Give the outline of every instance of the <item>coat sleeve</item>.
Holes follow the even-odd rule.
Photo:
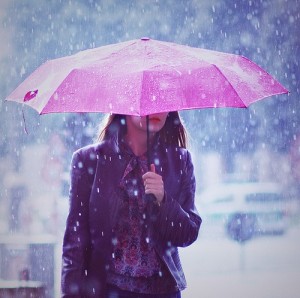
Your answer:
[[[91,188],[89,180],[87,166],[84,162],[80,152],[78,151],[73,154],[71,165],[71,182],[69,195],[70,205],[69,214],[66,223],[66,228],[63,241],[62,268],[62,276],[61,283],[62,297],[66,298],[70,297],[74,298],[81,297],[80,293],[83,283],[89,246],[89,225],[88,216],[89,204],[88,204]]]
[[[200,227],[202,221],[195,206],[195,185],[194,168],[191,159],[190,153],[186,150],[186,155],[185,166],[182,172],[182,176],[180,184],[180,190],[177,198],[169,196],[167,190],[165,192],[165,196],[164,201],[159,208],[156,224],[156,230],[159,234],[160,240],[164,242],[169,246],[185,247],[193,243],[197,239]]]

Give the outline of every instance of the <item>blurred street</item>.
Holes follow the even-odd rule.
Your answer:
[[[287,233],[281,236],[269,236],[257,237],[242,245],[229,239],[224,235],[218,235],[203,223],[201,234],[197,242],[190,247],[181,249],[181,257],[188,284],[188,288],[183,293],[183,298],[210,298],[229,297],[234,298],[238,297],[273,298],[280,298],[284,297],[293,298],[299,297],[300,289],[300,224],[296,225],[290,228]]]

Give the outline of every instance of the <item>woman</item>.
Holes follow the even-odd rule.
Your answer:
[[[151,165],[149,170],[147,163],[147,148],[146,117],[118,115],[111,115],[99,136],[97,143],[83,148],[75,152],[72,159],[70,199],[70,210],[66,225],[63,248],[62,285],[63,297],[99,297],[103,298],[146,297],[158,297],[171,298],[180,297],[180,292],[187,286],[180,262],[177,247],[186,247],[197,239],[201,221],[194,204],[195,182],[190,154],[186,149],[186,133],[177,112],[153,114],[149,116],[150,160]]]

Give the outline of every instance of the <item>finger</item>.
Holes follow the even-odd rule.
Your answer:
[[[161,183],[146,183],[144,184],[145,188],[149,189],[158,190],[162,190],[163,188],[163,184]]]
[[[150,171],[156,173],[155,166],[156,165],[152,164],[150,166]]]
[[[149,177],[145,179],[144,180],[144,185],[153,186],[161,187],[163,186],[163,182],[162,179],[158,178],[154,177],[156,178]]]
[[[154,179],[147,179],[143,182],[149,186],[158,187],[162,187],[163,185],[163,184],[162,180],[158,179],[160,180]]]
[[[146,172],[142,177],[144,180],[147,179],[154,179],[159,175],[153,172],[149,171],[150,172]]]

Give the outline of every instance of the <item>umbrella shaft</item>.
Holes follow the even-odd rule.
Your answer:
[[[151,166],[150,157],[150,138],[149,123],[149,115],[147,115],[146,118],[147,134],[147,157],[148,167],[149,171],[151,169],[150,164]]]

